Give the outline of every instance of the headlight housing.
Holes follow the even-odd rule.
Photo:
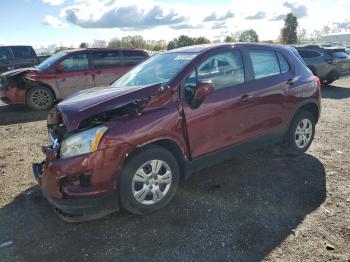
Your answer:
[[[106,126],[98,126],[100,127],[95,127],[82,132],[76,134],[69,137],[62,142],[60,150],[60,154],[61,158],[66,158],[70,157],[84,154],[94,152],[97,150],[100,141],[102,137],[108,129]]]

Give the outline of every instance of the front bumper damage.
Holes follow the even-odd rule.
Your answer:
[[[85,155],[64,159],[57,158],[55,148],[45,146],[42,150],[46,156],[46,160],[41,163],[33,164],[32,168],[34,176],[38,183],[43,194],[54,208],[56,214],[66,222],[81,222],[100,218],[119,210],[119,203],[115,188],[115,183],[110,178],[114,178],[117,171],[115,165],[111,165],[111,161],[101,161],[106,154],[113,154],[113,148],[98,151]],[[98,177],[93,175],[98,173]]]

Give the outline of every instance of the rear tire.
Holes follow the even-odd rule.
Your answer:
[[[177,189],[180,178],[180,171],[178,163],[175,157],[167,150],[162,147],[153,145],[146,147],[132,156],[130,160],[126,162],[125,166],[122,170],[119,182],[119,192],[121,205],[128,211],[131,213],[140,215],[149,213],[159,209],[168,204],[173,197]]]
[[[295,116],[290,126],[289,130],[287,134],[285,146],[285,152],[289,155],[294,156],[298,156],[302,154],[307,151],[311,144],[314,138],[315,130],[315,120],[313,116],[310,112],[306,111],[299,111]]]
[[[54,95],[54,94],[49,88],[41,86],[37,87],[35,87],[30,89],[27,93],[26,98],[26,103],[29,108],[36,111],[43,111],[49,109],[53,106],[55,100]]]

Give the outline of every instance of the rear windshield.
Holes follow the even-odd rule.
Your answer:
[[[345,50],[343,51],[327,51],[328,54],[335,58],[347,58],[348,56],[348,55],[345,51]]]

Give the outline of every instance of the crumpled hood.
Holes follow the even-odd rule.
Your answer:
[[[3,77],[10,77],[15,76],[22,73],[27,73],[39,71],[39,69],[34,67],[26,67],[28,68],[23,68],[15,69],[8,71],[5,72],[0,75]]]
[[[124,88],[104,87],[94,88],[78,92],[68,97],[57,105],[58,109],[62,113],[63,121],[69,133],[77,129],[82,121],[88,118],[104,112],[116,109],[135,101],[148,98],[162,91],[160,84],[155,84],[157,85],[146,86],[128,87]]]

